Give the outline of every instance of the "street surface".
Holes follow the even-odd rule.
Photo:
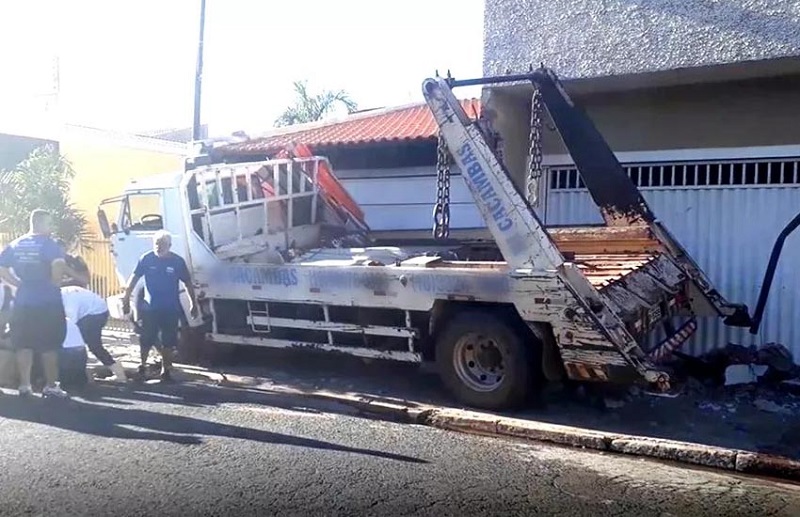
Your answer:
[[[408,515],[633,515],[638,516],[695,515],[800,515],[800,487],[784,483],[687,468],[641,459],[454,433],[426,427],[364,419],[343,406],[284,395],[195,384],[169,386],[151,385],[119,388],[101,383],[93,387],[93,396],[65,401],[19,400],[9,389],[0,399],[0,497],[3,515]]]

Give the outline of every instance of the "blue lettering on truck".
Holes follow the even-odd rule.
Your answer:
[[[250,285],[280,285],[288,287],[298,285],[298,279],[297,270],[293,268],[274,267],[240,266],[219,267],[212,273],[212,280],[216,282]]]
[[[468,176],[476,190],[488,209],[492,218],[503,233],[509,230],[513,227],[513,221],[508,215],[500,197],[475,156],[470,144],[466,143],[457,151],[462,159]]]
[[[511,289],[509,276],[486,276],[470,274],[465,276],[426,274],[415,274],[410,277],[412,290],[417,293],[436,294],[444,294],[487,295],[499,296],[508,293]]]

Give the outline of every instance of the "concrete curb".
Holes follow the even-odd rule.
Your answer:
[[[508,418],[490,414],[458,409],[416,405],[403,400],[380,399],[320,390],[308,391],[278,386],[264,386],[265,382],[257,378],[216,373],[202,368],[185,365],[176,365],[186,374],[211,380],[222,386],[259,388],[265,391],[308,397],[350,406],[365,414],[378,416],[395,421],[429,426],[441,429],[490,436],[502,436],[602,451],[647,457],[743,473],[800,481],[800,461],[773,455],[694,443],[600,431],[521,419]],[[134,363],[124,363],[126,367]]]
[[[415,422],[443,429],[475,434],[510,437],[588,449],[654,458],[754,475],[758,475],[800,481],[800,461],[773,455],[701,444],[640,436],[619,434],[534,421],[499,417],[489,414],[450,409],[428,408],[420,411]],[[365,412],[372,412],[375,404],[361,401]]]

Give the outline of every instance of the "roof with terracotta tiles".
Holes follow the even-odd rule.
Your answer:
[[[224,147],[226,153],[237,154],[258,154],[274,152],[292,143],[301,143],[312,147],[327,147],[435,139],[438,129],[427,103],[404,106],[374,110],[350,115],[342,119],[301,124],[282,128],[260,137],[256,137],[244,142],[229,144]],[[470,118],[477,118],[480,113],[480,102],[477,98],[460,101]]]

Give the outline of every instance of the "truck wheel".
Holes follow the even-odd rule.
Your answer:
[[[531,337],[531,343],[526,343],[524,335],[500,316],[487,311],[467,311],[458,314],[450,320],[437,340],[436,359],[439,374],[447,389],[460,401],[470,406],[485,409],[505,409],[519,406],[526,402],[534,387],[533,347],[537,346]]]
[[[191,364],[197,364],[202,361],[203,357],[206,352],[207,344],[204,331],[202,327],[196,327],[182,326],[180,329],[177,353],[180,362]]]

